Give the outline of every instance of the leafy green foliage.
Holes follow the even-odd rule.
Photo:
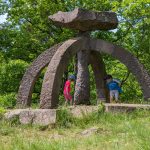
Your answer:
[[[11,109],[15,107],[16,103],[16,93],[8,93],[10,94],[1,95],[0,98],[0,106],[6,108],[10,108],[8,109],[12,108]]]
[[[129,72],[125,65],[122,64],[118,61],[112,58],[105,55],[104,58],[104,59],[106,66],[107,73],[108,72],[114,77],[120,80],[121,81],[123,81],[127,76],[128,75],[129,75],[126,81],[123,83],[122,88],[123,91],[120,96],[122,98],[120,98],[122,102],[137,103],[135,102],[140,103],[143,101],[142,92],[140,87],[134,76]],[[111,61],[111,65],[107,64],[109,63],[108,59],[109,60]]]
[[[2,63],[0,67],[1,72],[0,73],[0,94],[5,94],[11,92],[17,92],[19,85],[19,84],[24,73],[26,68],[27,68],[28,65],[29,64],[21,60],[12,60],[7,63]]]
[[[69,111],[67,107],[63,106],[62,106],[58,108],[57,113],[57,125],[61,127],[68,127],[66,128],[70,127],[72,120],[73,122],[73,117]]]
[[[4,114],[6,111],[1,105],[0,110],[0,121],[2,119]]]

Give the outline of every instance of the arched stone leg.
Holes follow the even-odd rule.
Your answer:
[[[77,70],[78,68],[77,78],[75,88],[74,100],[75,104],[90,104],[90,88],[89,71],[88,67],[89,61],[89,57],[90,51],[82,50],[83,51],[79,51],[77,55],[78,59]]]
[[[33,88],[37,79],[43,68],[45,68],[48,64],[58,48],[59,48],[61,44],[57,44],[59,45],[56,45],[49,49],[45,51],[35,59],[31,65],[26,71],[22,79],[19,89],[17,99],[17,107],[22,108],[24,108],[30,106],[31,102]]]
[[[142,91],[143,91],[143,95],[145,99],[150,99],[150,75],[144,67],[134,55],[128,51],[121,47],[116,45],[103,40],[99,40],[94,39],[96,40],[91,40],[91,49],[101,52],[106,53],[111,55],[115,58],[117,59],[125,65],[132,73],[136,78],[141,87]]]
[[[91,51],[90,58],[90,63],[92,67],[94,73],[96,85],[97,95],[97,104],[99,104],[101,102],[109,102],[108,93],[108,89],[107,91],[106,85],[104,79],[104,78],[106,75],[107,74],[106,71],[105,65],[102,58],[101,54],[95,51]]]
[[[40,100],[40,108],[46,109],[51,108],[57,107],[58,103],[58,99],[60,86],[61,82],[60,82],[65,68],[68,64],[69,58],[73,56],[78,52],[81,50],[91,50],[101,52],[112,55],[114,57],[119,60],[127,66],[131,72],[135,75],[143,90],[144,97],[146,98],[150,98],[150,76],[146,70],[144,69],[143,65],[141,65],[136,57],[129,52],[122,48],[118,46],[102,40],[95,39],[91,39],[84,37],[78,37],[80,38],[71,39],[67,41],[59,47],[48,66],[44,79],[42,87],[41,95]]]
[[[61,78],[65,69],[69,62],[69,59],[75,55],[75,54],[81,50],[88,49],[88,39],[85,39],[80,37],[78,38],[71,39],[67,41],[63,44],[63,45],[59,47],[48,66],[47,70],[45,74],[42,86],[41,94],[40,99],[40,108],[44,109],[48,109],[57,107],[58,103],[59,93],[61,82]]]

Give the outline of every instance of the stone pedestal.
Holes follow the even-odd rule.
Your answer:
[[[50,125],[56,124],[57,122],[56,113],[57,115],[57,109],[15,109],[17,110],[12,110],[6,113],[4,117],[8,120],[19,119],[19,122],[22,124],[29,124],[45,126]],[[150,110],[150,105],[146,104],[145,105],[139,104],[117,104],[103,103],[105,112],[120,112],[118,113],[125,112],[129,112],[133,111],[137,109],[145,109]],[[85,117],[86,116],[94,112],[96,112],[95,113],[99,111],[99,106],[90,106],[82,105],[80,106],[72,106],[68,107],[68,111],[72,114],[72,117],[79,118]]]
[[[15,109],[17,110],[13,110],[6,113],[5,116],[6,119],[11,120],[15,118],[18,118],[20,123],[23,124],[32,124],[37,125],[46,126],[50,124],[55,124],[56,122],[56,110],[54,109]]]

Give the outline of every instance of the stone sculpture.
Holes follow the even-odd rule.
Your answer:
[[[43,81],[40,99],[40,108],[45,109],[56,108],[58,105],[58,99],[61,82],[61,78],[69,62],[69,58],[73,56],[78,53],[78,70],[75,93],[74,98],[78,104],[84,104],[89,103],[89,81],[88,64],[91,64],[93,69],[95,78],[98,98],[101,101],[107,101],[107,91],[103,79],[106,74],[105,66],[102,58],[100,53],[105,53],[110,55],[117,59],[125,65],[135,76],[141,87],[145,99],[150,98],[150,76],[144,67],[133,54],[121,47],[103,40],[99,39],[93,39],[89,36],[90,31],[97,30],[108,30],[117,28],[118,22],[117,17],[115,13],[111,12],[98,12],[90,11],[83,9],[78,8],[71,12],[59,12],[49,17],[50,20],[59,26],[70,28],[79,31],[79,36],[75,38],[70,39],[64,42],[54,46],[48,50],[42,53],[32,64],[26,71],[21,82],[18,94],[17,104],[21,108],[29,107],[31,104],[31,98],[34,85],[42,69],[48,65]]]

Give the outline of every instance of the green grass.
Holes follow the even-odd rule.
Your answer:
[[[53,127],[42,128],[38,126],[24,126],[14,122],[7,122],[3,120],[0,121],[0,150],[150,150],[150,112],[145,110],[141,111],[141,110],[130,113],[129,114],[125,113],[105,113],[101,112],[92,114],[84,117],[85,118],[76,119],[71,116],[68,112],[66,108],[62,108],[58,114],[57,119],[57,126]],[[92,127],[98,127],[98,132],[94,133],[89,136],[84,136],[80,134],[82,131]]]

